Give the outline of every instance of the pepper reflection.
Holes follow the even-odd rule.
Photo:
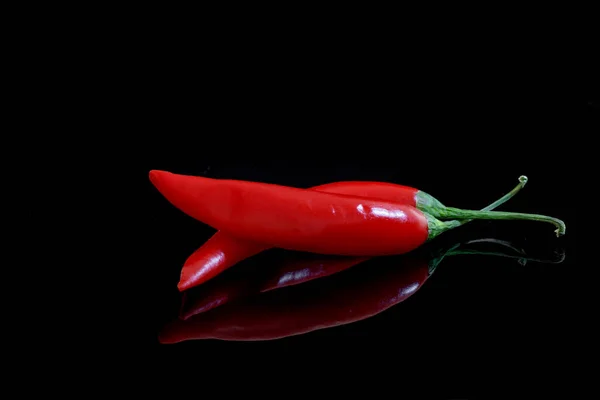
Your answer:
[[[306,253],[289,253],[287,257],[262,268],[249,274],[243,269],[234,270],[220,276],[200,286],[187,291],[183,295],[180,319],[186,319],[242,297],[300,284],[340,272],[370,259],[369,257],[354,257],[328,256]]]
[[[303,257],[266,270],[266,272],[253,280],[239,279],[215,281],[213,285],[186,296],[182,308],[182,317],[187,319],[176,319],[163,328],[159,336],[160,342],[165,344],[200,339],[216,339],[232,341],[249,341],[272,340],[352,323],[371,317],[409,298],[426,282],[442,259],[447,256],[463,254],[485,254],[519,259],[522,264],[526,260],[557,263],[563,260],[545,261],[525,257],[523,251],[515,248],[510,243],[492,239],[480,239],[449,247],[433,249],[429,247],[401,256],[381,258],[368,262],[368,258],[342,257],[313,257],[309,263],[300,262]],[[504,251],[492,251],[476,249],[486,244],[495,246]],[[280,290],[272,290],[291,285],[297,286]],[[300,284],[309,280],[315,280],[309,284]],[[317,279],[328,275],[334,275],[324,279]],[[230,302],[247,296],[240,301]]]

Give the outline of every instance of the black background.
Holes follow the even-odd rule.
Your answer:
[[[135,256],[117,264],[121,280],[117,312],[107,317],[118,326],[118,357],[124,381],[131,381],[129,369],[138,371],[145,388],[168,387],[197,396],[197,386],[229,393],[322,391],[322,385],[335,391],[363,388],[370,390],[438,390],[449,396],[462,395],[480,387],[493,391],[528,384],[530,388],[572,385],[571,375],[585,329],[584,306],[577,289],[585,271],[577,259],[578,214],[581,199],[576,193],[583,179],[581,150],[575,146],[586,140],[599,105],[589,94],[551,83],[553,71],[540,70],[538,65],[511,66],[483,56],[479,63],[443,68],[398,62],[360,74],[355,68],[323,66],[317,61],[287,59],[283,66],[270,65],[268,70],[239,68],[248,60],[213,62],[197,74],[182,60],[172,61],[186,70],[167,67],[167,77],[151,83],[152,73],[131,74],[131,84],[128,88],[140,101],[133,108],[121,110],[143,138],[123,152],[131,159],[133,178],[122,187],[134,196],[118,198],[130,224],[123,225],[124,248]],[[567,254],[563,264],[529,263],[523,266],[514,260],[479,256],[449,257],[413,297],[372,318],[349,325],[273,341],[259,342],[196,341],[161,346],[156,336],[165,323],[176,317],[182,298],[176,287],[183,261],[215,231],[181,213],[158,193],[147,178],[152,168],[176,173],[267,182],[304,188],[342,180],[367,180],[391,182],[417,187],[451,206],[479,209],[514,187],[520,174],[529,176],[529,184],[503,210],[547,214],[565,220],[568,234],[558,239],[548,224],[519,222],[477,222],[445,235],[444,241],[490,237],[510,241],[536,258],[554,258],[556,250]],[[269,261],[267,253],[234,268],[255,268]]]
[[[577,261],[576,242],[578,233],[575,194],[577,185],[573,162],[565,162],[565,157],[571,157],[566,126],[591,114],[590,104],[576,102],[558,105],[537,98],[517,103],[517,111],[494,111],[475,103],[466,104],[471,112],[448,118],[444,113],[460,112],[456,105],[440,113],[434,105],[409,118],[409,126],[390,109],[383,129],[377,122],[370,129],[366,120],[378,120],[371,104],[366,117],[360,106],[342,112],[339,105],[333,109],[345,116],[316,119],[309,110],[300,119],[311,127],[300,128],[290,121],[269,129],[267,134],[238,122],[229,134],[219,126],[205,127],[199,123],[195,135],[212,137],[207,144],[195,139],[193,156],[169,153],[158,145],[137,177],[144,197],[145,225],[142,263],[132,268],[144,274],[133,282],[134,302],[127,306],[136,333],[130,338],[132,347],[140,348],[162,383],[197,377],[207,384],[228,385],[228,379],[259,379],[258,391],[275,381],[308,382],[302,387],[311,387],[322,380],[348,386],[348,380],[361,379],[364,383],[382,381],[393,385],[418,377],[453,394],[480,384],[487,388],[511,386],[522,381],[546,383],[568,374],[581,328],[580,305],[576,299],[578,281],[585,273]],[[168,345],[158,344],[157,334],[164,324],[176,317],[182,299],[176,288],[180,270],[185,259],[215,231],[190,218],[169,204],[151,185],[146,174],[152,168],[179,173],[267,182],[305,188],[333,181],[370,180],[403,183],[431,193],[446,204],[466,208],[481,208],[513,187],[522,173],[530,178],[524,190],[502,208],[507,210],[545,214],[563,219],[567,226],[567,236],[556,238],[550,225],[524,222],[475,222],[439,239],[448,241],[488,237],[511,241],[533,257],[555,259],[555,251],[566,253],[562,264],[529,263],[523,266],[514,260],[480,256],[460,256],[447,258],[421,290],[408,300],[372,318],[349,325],[269,342],[233,342],[206,340]],[[270,260],[264,255],[235,267],[254,268]],[[353,113],[360,114],[360,126],[343,120]],[[254,143],[251,147],[235,139],[237,134]],[[225,140],[211,141],[215,136],[226,136]],[[438,122],[426,128],[429,118]],[[500,107],[499,102],[492,102],[489,108]],[[342,274],[326,279],[345,279]],[[220,384],[223,370],[228,377]]]
[[[4,330],[28,339],[22,348],[7,339],[6,348],[20,357],[12,367],[26,372],[27,381],[19,389],[50,389],[33,374],[38,371],[63,392],[73,388],[80,395],[107,390],[111,396],[179,398],[272,396],[399,397],[411,393],[439,392],[443,398],[465,398],[479,392],[521,395],[525,389],[572,395],[594,370],[596,281],[591,277],[597,266],[581,254],[595,248],[595,166],[600,100],[593,80],[599,67],[591,61],[597,50],[583,22],[562,15],[550,18],[538,6],[531,15],[522,10],[465,10],[466,23],[444,12],[435,20],[428,9],[420,20],[407,11],[387,25],[377,19],[334,18],[350,25],[342,28],[326,20],[319,9],[311,13],[323,18],[319,28],[309,19],[288,27],[288,15],[264,16],[278,28],[243,13],[235,20],[230,9],[220,19],[209,13],[172,13],[150,6],[60,13],[68,24],[41,11],[42,30],[29,29],[25,23],[10,34],[21,55],[11,59],[26,77],[7,76],[19,86],[20,97],[10,99],[19,108],[21,97],[42,109],[25,108],[17,135],[28,139],[27,153],[8,172],[28,166],[38,155],[28,149],[40,149],[52,159],[23,180],[34,192],[24,213],[7,209],[5,214],[32,217],[42,198],[54,220],[39,231],[24,224],[28,248],[39,248],[57,236],[60,242],[38,257],[24,249],[28,274],[5,283],[19,290],[8,305],[27,303],[23,316],[32,327],[6,317]],[[526,188],[501,209],[551,215],[565,220],[568,234],[557,239],[548,224],[519,222],[475,222],[439,237],[441,243],[488,237],[510,241],[533,257],[552,258],[557,250],[566,253],[563,264],[518,263],[514,260],[479,256],[447,257],[421,289],[405,301],[366,321],[274,341],[256,342],[197,341],[161,346],[157,336],[164,324],[177,316],[182,297],[176,287],[183,261],[215,231],[172,207],[150,183],[147,173],[154,168],[182,174],[260,181],[305,188],[334,181],[367,180],[401,183],[424,190],[450,206],[479,209],[515,186],[519,174],[530,177]],[[252,269],[270,263],[267,252],[234,267]],[[39,292],[30,288],[30,277],[46,272],[50,277]],[[394,257],[369,262],[370,267],[394,265]],[[39,177],[50,178],[47,190],[34,184]],[[79,224],[66,228],[66,215],[74,215]],[[22,45],[13,39],[29,35],[30,43]],[[76,237],[64,239],[58,234],[66,229]],[[67,151],[74,159],[57,154],[56,147]],[[326,279],[344,281],[343,273]]]

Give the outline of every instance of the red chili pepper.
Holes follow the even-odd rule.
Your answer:
[[[186,260],[182,269],[178,286],[178,290],[183,291],[195,287],[211,279],[237,263],[272,247],[271,246],[240,238],[218,231],[204,244],[200,247]]]
[[[514,219],[544,221],[555,225],[557,234],[564,234],[565,228],[563,221],[542,215],[464,210],[436,205],[425,206],[425,212],[407,205],[361,197],[326,193],[270,184],[243,181],[214,179],[155,172],[152,178],[154,183],[167,198],[191,216],[215,228],[236,236],[286,249],[333,255],[371,256],[401,254],[410,251],[447,230],[460,225],[458,221],[440,221],[437,217],[451,219]]]
[[[455,250],[459,247],[454,245],[451,249],[435,253],[433,257],[422,252],[415,252],[399,257],[400,264],[378,265],[376,269],[366,265],[357,267],[338,275],[332,276],[315,290],[310,284],[274,291],[250,298],[242,303],[230,303],[209,312],[194,316],[186,320],[176,320],[167,325],[158,336],[161,343],[172,343],[197,339],[250,340],[270,340],[307,333],[312,331],[351,323],[371,317],[405,300],[416,292],[433,272],[444,256],[455,254],[488,254],[520,258],[521,254],[513,256],[500,253],[489,253],[474,251]]]
[[[272,247],[272,246],[241,239],[219,231],[212,236],[204,245],[199,248],[186,260],[182,269],[178,288],[181,292],[203,283],[243,260],[259,253]],[[424,200],[417,200],[432,198],[431,196],[412,187],[382,182],[370,182],[351,181],[347,182],[338,182],[317,186],[310,189],[311,190],[379,199],[415,206]],[[525,184],[519,184],[519,189]]]
[[[270,248],[271,246],[253,242],[238,238],[219,231],[189,257],[182,268],[178,289],[183,291],[199,285],[211,279],[225,270],[243,260]],[[418,208],[429,199],[434,199],[430,195],[411,187],[381,182],[370,182],[351,181],[331,183],[314,187],[310,190],[380,199],[414,206]],[[527,177],[521,177],[519,185],[502,198],[484,209],[489,211],[502,204],[523,188],[527,181]]]
[[[345,196],[324,196],[299,189],[249,182],[223,180],[177,175],[159,171],[151,171],[150,176],[154,184],[174,205],[196,218],[244,237],[246,239],[233,238],[220,232],[189,258],[183,270],[179,288],[183,290],[206,281],[240,260],[270,247],[246,241],[251,238],[259,242],[266,240],[281,247],[325,253],[348,254],[389,254],[405,252],[419,245],[425,240],[467,221],[442,223],[430,215],[417,212],[411,207],[396,208],[397,204],[376,202]],[[445,208],[442,204],[426,193],[390,184],[357,182],[341,182],[328,186],[332,190],[345,191],[364,196],[395,197],[415,204],[417,208],[448,217],[466,218],[498,219],[502,218],[545,219],[549,217],[520,214],[485,215],[472,211]],[[520,186],[494,204],[499,205],[517,192],[527,180],[522,176]],[[366,233],[373,228],[384,240],[368,240]],[[272,217],[278,215],[288,219],[284,224]],[[261,195],[262,205],[251,198]],[[344,238],[353,238],[354,242],[340,243]],[[253,233],[249,232],[261,221],[261,226]],[[236,212],[241,222],[230,219]],[[391,242],[388,233],[399,235]],[[354,229],[362,230],[362,234],[355,234]],[[201,201],[202,191],[205,195],[206,199]],[[403,235],[406,240],[397,242]],[[321,235],[310,235],[318,231]],[[272,202],[274,206],[264,207]],[[319,244],[315,240],[324,240]]]

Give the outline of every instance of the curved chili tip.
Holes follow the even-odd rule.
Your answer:
[[[151,182],[155,187],[159,188],[159,186],[160,182],[165,175],[169,174],[168,172],[159,170],[151,170],[149,173],[149,178]]]
[[[156,179],[157,179],[158,172],[155,170],[151,170],[149,173],[149,177],[150,181],[154,184]]]

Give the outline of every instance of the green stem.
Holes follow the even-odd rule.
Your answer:
[[[443,209],[447,209],[444,205],[431,196],[423,192],[419,192],[417,200],[417,207],[424,212],[428,220],[428,225],[429,233],[428,240],[431,240],[444,232],[462,225],[470,221],[470,219],[463,219],[459,221],[440,221],[436,219],[432,210]],[[494,209],[503,204],[514,196],[524,187],[528,180],[526,176],[523,175],[519,177],[519,184],[509,192],[502,197],[491,204],[483,208],[482,211],[489,211]]]
[[[545,222],[555,225],[557,229],[555,231],[558,236],[565,235],[566,227],[562,220],[556,218],[543,215],[507,212],[488,211],[505,202],[513,196],[526,184],[527,180],[526,176],[521,176],[517,187],[507,194],[481,211],[460,209],[451,207],[446,207],[438,202],[424,202],[419,204],[419,208],[425,215],[428,221],[428,229],[429,231],[428,240],[431,240],[440,234],[475,219],[486,220],[523,220]],[[447,219],[451,221],[441,221]]]
[[[529,178],[523,175],[518,178],[519,184],[509,192],[502,197],[491,204],[482,209],[481,211],[489,211],[493,210],[503,204],[510,199],[516,195],[526,184]],[[461,225],[472,220],[461,220]]]
[[[544,215],[495,211],[485,211],[467,210],[449,207],[444,207],[446,208],[428,210],[428,213],[435,218],[444,219],[463,220],[467,219],[471,220],[475,219],[488,220],[514,220],[535,221],[551,223],[557,227],[556,232],[557,236],[564,235],[566,230],[566,226],[562,220]]]
[[[424,212],[428,212],[432,209],[445,208],[443,204],[433,197],[425,192],[419,191],[416,198],[417,208]],[[524,187],[528,180],[527,176],[519,176],[519,184],[508,193],[491,204],[482,209],[482,211],[490,211],[500,206],[513,197]],[[462,220],[459,225],[469,222],[469,220]]]

